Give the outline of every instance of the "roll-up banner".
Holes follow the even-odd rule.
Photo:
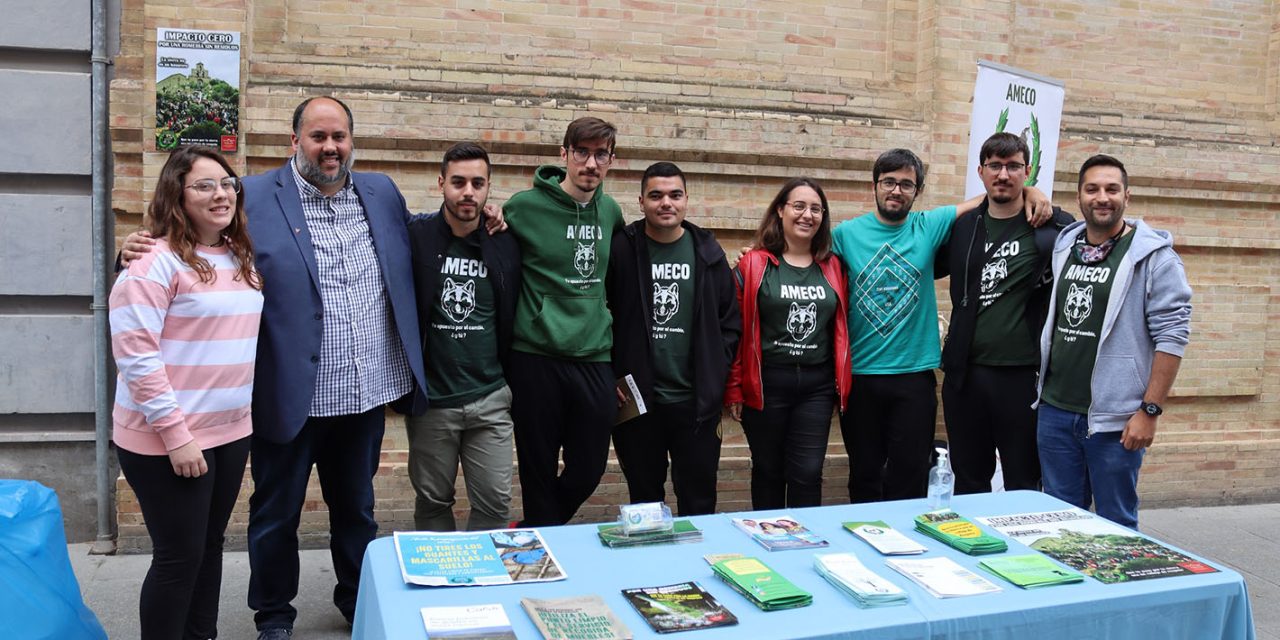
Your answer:
[[[977,172],[981,146],[993,133],[1007,132],[1020,136],[1027,144],[1029,151],[1026,185],[1036,187],[1051,197],[1064,98],[1064,84],[1058,80],[986,60],[978,60],[971,121],[965,198],[984,194],[984,186]]]

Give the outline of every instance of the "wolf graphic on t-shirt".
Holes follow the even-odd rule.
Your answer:
[[[441,295],[441,307],[445,314],[455,323],[461,323],[465,321],[475,308],[475,280],[455,281],[451,278],[446,278]]]
[[[1070,282],[1065,302],[1064,312],[1070,326],[1077,327],[1091,314],[1093,298],[1093,286],[1080,287]]]
[[[816,328],[817,312],[816,303],[810,303],[803,307],[792,301],[787,320],[787,329],[795,342],[801,342],[811,335]]]
[[[665,324],[674,318],[679,309],[679,283],[672,282],[669,286],[664,287],[657,283],[653,283],[653,319],[656,324]]]
[[[997,261],[988,263],[984,267],[981,275],[980,288],[980,293],[990,293],[1008,274],[1008,269],[1007,262],[1003,257]]]
[[[574,265],[580,275],[585,278],[593,276],[597,263],[595,243],[588,244],[579,242],[575,244]]]

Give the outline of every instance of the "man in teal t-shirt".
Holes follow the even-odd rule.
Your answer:
[[[596,489],[607,463],[611,428],[616,415],[615,380],[611,364],[612,318],[606,302],[605,283],[613,233],[623,226],[620,206],[603,191],[602,182],[614,159],[616,128],[599,118],[583,117],[568,126],[560,155],[566,166],[544,165],[535,170],[533,188],[514,195],[503,208],[511,233],[519,242],[523,259],[522,285],[516,306],[512,354],[507,379],[513,394],[512,411],[523,503],[524,526],[565,525]],[[557,474],[562,448],[564,469]]]
[[[937,411],[935,370],[941,362],[936,294],[933,283],[935,254],[949,236],[954,220],[982,202],[981,195],[958,205],[917,212],[910,210],[923,187],[925,172],[921,160],[908,149],[892,149],[879,156],[873,168],[873,188],[878,210],[839,224],[833,232],[833,247],[849,274],[849,327],[853,380],[848,409],[841,417],[841,432],[850,461],[849,496],[853,503],[924,497]],[[1028,206],[1047,219],[1047,200],[1037,191],[1038,198],[1028,197]]]

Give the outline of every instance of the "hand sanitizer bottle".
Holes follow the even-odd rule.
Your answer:
[[[936,449],[938,456],[937,463],[929,472],[927,499],[929,511],[932,511],[949,508],[954,489],[954,475],[949,462],[949,451],[940,447]]]

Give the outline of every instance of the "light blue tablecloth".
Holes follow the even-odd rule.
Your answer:
[[[725,514],[693,518],[705,535],[701,543],[630,549],[608,549],[599,543],[594,525],[541,528],[542,535],[569,577],[564,581],[506,586],[430,588],[406,585],[401,579],[391,538],[379,538],[367,548],[363,566],[353,639],[426,639],[420,607],[501,602],[519,639],[536,640],[542,637],[518,603],[521,597],[550,598],[598,593],[637,639],[659,637],[621,596],[621,590],[695,580],[738,616],[740,625],[692,632],[699,640],[755,638],[935,639],[1034,640],[1093,638],[1253,640],[1255,633],[1245,583],[1239,574],[1211,561],[1222,572],[1107,585],[1088,578],[1082,583],[1025,591],[991,576],[1002,593],[951,599],[935,598],[884,564],[885,557],[841,528],[842,521],[883,520],[929,548],[925,556],[944,555],[980,574],[990,576],[976,566],[982,557],[970,557],[913,531],[913,517],[926,510],[923,500],[757,512],[772,515],[790,514],[831,543],[830,548],[768,552],[732,526]],[[732,552],[754,555],[815,596],[812,607],[764,613],[715,577],[702,555]],[[912,599],[907,606],[862,610],[812,569],[813,553],[854,552],[870,568],[906,590]],[[1012,492],[955,497],[952,508],[969,518],[1069,508],[1064,503],[1035,491]],[[1027,547],[1010,540],[1008,553],[1028,553]]]

